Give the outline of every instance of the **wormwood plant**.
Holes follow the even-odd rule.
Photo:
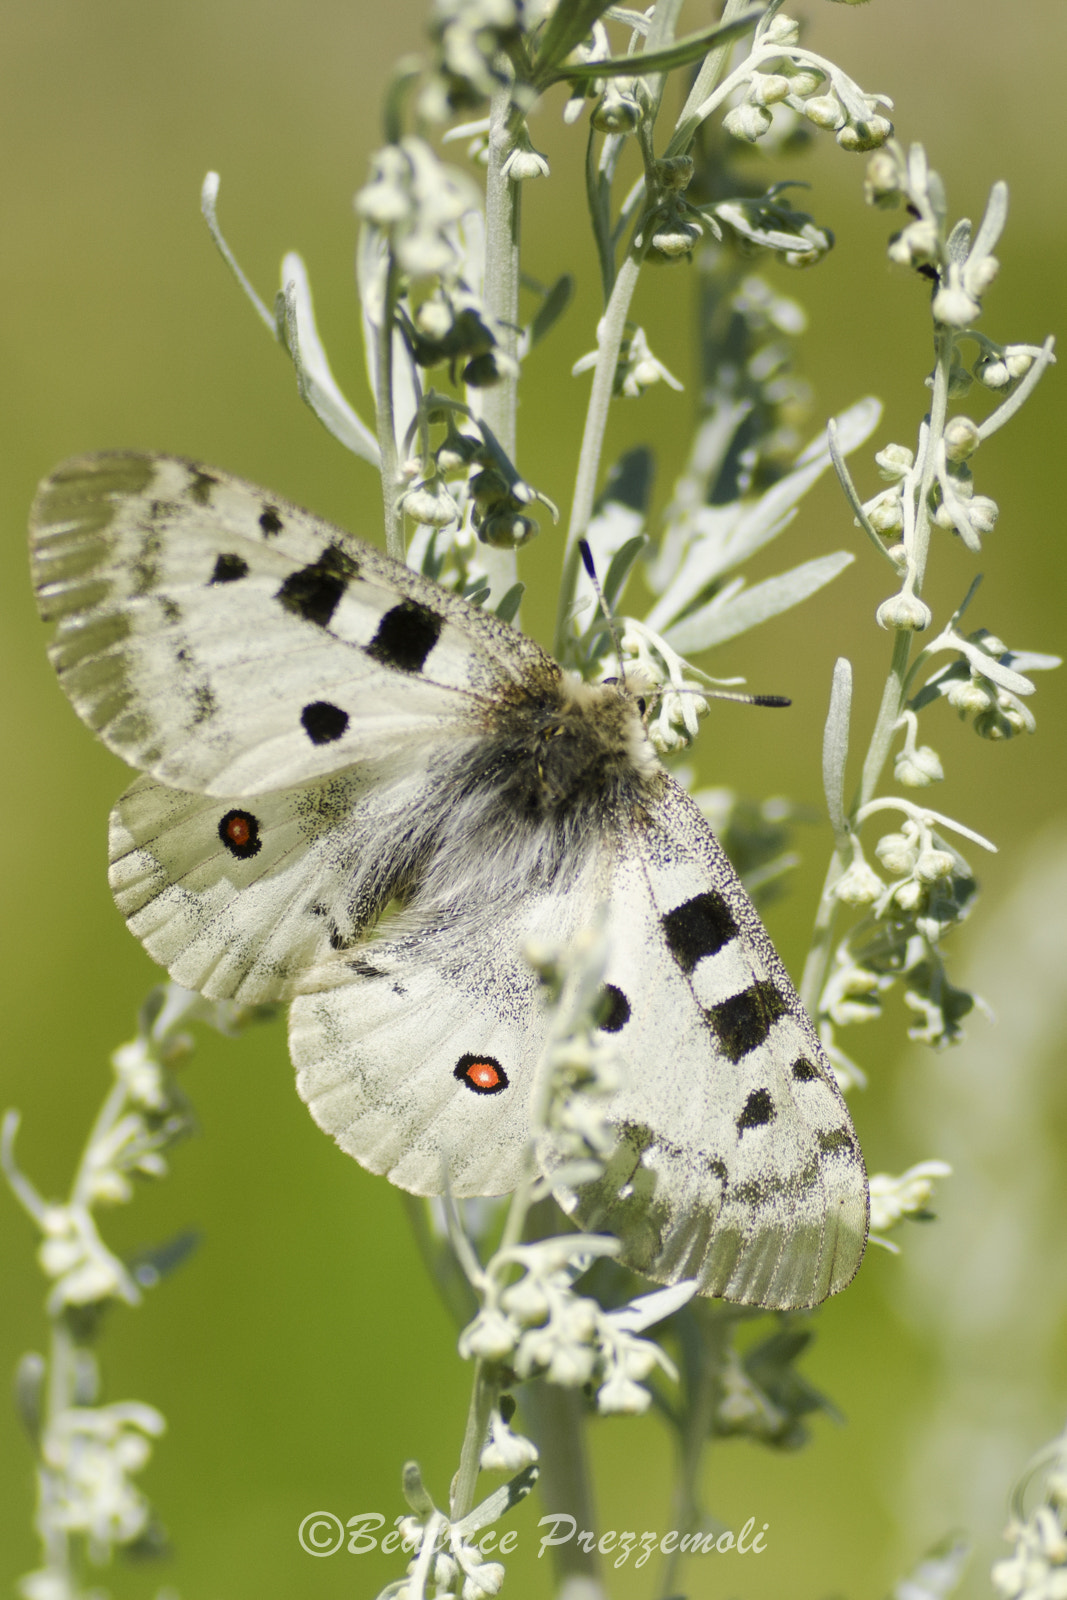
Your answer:
[[[860,554],[884,567],[888,596],[874,615],[862,673],[885,676],[880,708],[850,766],[852,664],[837,661],[824,736],[824,780],[833,843],[801,988],[844,1089],[862,1088],[864,1073],[840,1043],[842,1031],[880,1016],[886,992],[900,985],[915,1040],[951,1045],[976,1000],[948,977],[944,942],[975,904],[976,881],[959,845],[993,848],[973,826],[926,803],[945,765],[919,728],[942,698],[980,738],[999,742],[1034,730],[1032,673],[1057,662],[1000,639],[975,575],[950,618],[936,619],[923,595],[929,562],[954,544],[976,557],[999,509],[975,484],[975,454],[1019,409],[1052,359],[1051,344],[999,343],[977,330],[1008,203],[997,183],[980,224],[951,220],[944,188],[920,147],[894,143],[887,96],[867,90],[805,42],[778,0],[760,8],[728,0],[718,25],[681,34],[679,0],[644,14],[597,1],[437,0],[425,60],[404,59],[386,90],[383,143],[355,203],[361,222],[358,274],[375,419],[371,429],[335,383],[315,324],[305,268],[287,255],[274,308],[264,305],[241,272],[217,222],[218,177],[206,179],[202,205],[211,234],[266,326],[292,359],[301,395],[338,442],[380,475],[386,546],[396,557],[510,622],[520,614],[517,552],[560,512],[523,472],[517,401],[523,361],[568,311],[573,282],[532,285],[521,271],[523,187],[553,181],[527,120],[544,96],[565,85],[564,120],[579,139],[604,308],[575,376],[592,375],[562,549],[554,649],[560,662],[593,682],[621,670],[650,686],[649,739],[667,762],[691,746],[717,683],[690,660],[730,641],[811,596]],[[758,1546],[759,1531],[727,1529],[702,1499],[708,1442],[741,1434],[774,1449],[803,1444],[808,1415],[831,1406],[798,1371],[812,1319],[780,1313],[768,1327],[752,1309],[693,1299],[690,1283],[648,1293],[619,1263],[613,1238],[567,1231],[533,1157],[537,1134],[548,1132],[569,1162],[554,1182],[584,1182],[602,1170],[613,1141],[601,1107],[619,1081],[613,1043],[597,1026],[609,935],[595,925],[572,947],[528,950],[555,1009],[531,1117],[533,1132],[524,1182],[501,1204],[408,1203],[429,1269],[457,1317],[460,1356],[473,1366],[469,1416],[451,1487],[431,1492],[413,1461],[402,1469],[409,1516],[382,1542],[398,1565],[380,1600],[497,1594],[506,1583],[507,1515],[540,1480],[560,1595],[591,1600],[609,1593],[612,1566],[649,1564],[649,1593],[669,1596],[702,1577],[682,1556]],[[132,1305],[187,1249],[184,1239],[134,1264],[111,1253],[96,1227],[99,1208],[131,1199],[133,1178],[163,1176],[166,1151],[189,1127],[171,1069],[197,1017],[230,1032],[249,1017],[169,985],[146,1002],[135,1041],[114,1055],[115,1079],[64,1203],[46,1202],[15,1162],[15,1113],[4,1122],[3,1172],[40,1231],[52,1345],[20,1365],[18,1401],[37,1451],[40,1567],[21,1581],[26,1600],[75,1600],[110,1553],[159,1542],[153,1513],[133,1481],[164,1421],[150,1405],[101,1402],[92,1350],[103,1308],[116,1299]],[[792,349],[805,318],[773,269],[817,265],[833,239],[778,183],[753,182],[745,146],[774,153],[819,132],[864,157],[867,202],[904,213],[888,247],[891,260],[929,280],[933,352],[929,406],[910,441],[879,441],[873,465],[885,487],[866,493],[872,466],[844,464],[878,429],[878,405],[862,400],[805,443],[800,431],[806,398]],[[605,456],[610,411],[660,382],[680,390],[633,316],[638,279],[655,268],[660,283],[696,288],[700,317],[700,380],[692,446],[662,512],[651,511],[651,453]],[[582,1432],[596,1414],[639,1413],[653,1405],[676,1440],[678,1468],[667,1534],[589,1535],[597,1527]],[[788,867],[789,806],[752,804],[717,791],[697,796],[755,896],[768,897]],[[806,491],[832,465],[845,495],[844,548],[748,584],[743,566],[789,526]],[[993,1574],[1005,1597],[1064,1594],[1048,1573],[1065,1571],[1061,1449],[1044,1508],[1017,1521],[1017,1554]],[[943,1161],[871,1178],[871,1239],[895,1250],[889,1231],[924,1212]],[[959,1579],[963,1553],[951,1545],[915,1570],[909,1595],[947,1594]],[[309,1519],[299,1532],[309,1551],[372,1537],[372,1529]]]

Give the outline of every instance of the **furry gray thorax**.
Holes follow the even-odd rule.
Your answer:
[[[363,863],[356,876],[375,881],[377,910],[392,900],[397,913],[389,919],[389,935],[402,934],[408,920],[447,926],[457,912],[457,890],[468,928],[473,917],[499,917],[504,906],[539,892],[561,892],[605,858],[595,844],[627,825],[642,826],[645,806],[666,778],[645,736],[636,696],[621,685],[587,685],[561,678],[517,689],[506,701],[481,714],[478,732],[441,753],[431,766],[429,785],[420,796],[418,814],[397,811],[387,820],[379,814],[377,838],[383,846],[375,863]]]

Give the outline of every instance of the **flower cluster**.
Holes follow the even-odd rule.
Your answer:
[[[191,1131],[191,1117],[172,1070],[193,1048],[185,1024],[198,1019],[229,1035],[268,1008],[241,1008],[229,1002],[211,1003],[175,984],[152,992],[140,1013],[137,1037],[113,1053],[114,1081],[80,1159],[67,1202],[47,1202],[17,1165],[13,1146],[20,1119],[15,1111],[6,1112],[0,1144],[0,1169],[17,1199],[42,1232],[38,1261],[51,1284],[45,1305],[52,1324],[50,1357],[28,1354],[19,1366],[17,1393],[20,1411],[39,1453],[37,1522],[46,1564],[20,1581],[24,1600],[65,1600],[75,1592],[70,1575],[80,1549],[97,1565],[108,1561],[115,1547],[148,1549],[161,1538],[147,1500],[131,1480],[148,1462],[152,1441],[164,1432],[164,1419],[153,1407],[133,1400],[100,1405],[97,1362],[89,1345],[100,1329],[100,1312],[111,1300],[137,1306],[144,1291],[185,1258],[193,1241],[188,1234],[126,1262],[106,1247],[97,1227],[93,1208],[130,1202],[135,1178],[159,1179],[168,1173],[164,1151]]]
[[[927,1207],[934,1190],[933,1180],[950,1176],[952,1169],[946,1162],[935,1159],[917,1163],[898,1176],[880,1173],[872,1175],[869,1182],[870,1200],[870,1239],[893,1253],[899,1253],[899,1247],[883,1235],[905,1218],[928,1220],[932,1216]]]
[[[690,1287],[680,1298],[675,1289],[651,1293],[618,1310],[604,1311],[594,1299],[574,1294],[573,1285],[579,1269],[595,1256],[615,1254],[615,1242],[599,1236],[570,1235],[497,1251],[485,1270],[482,1309],[460,1337],[460,1354],[503,1366],[521,1382],[537,1376],[564,1387],[593,1387],[599,1412],[644,1412],[652,1397],[643,1383],[657,1365],[675,1377],[673,1366],[657,1344],[637,1337],[635,1331],[667,1315],[692,1292]],[[496,1463],[501,1439],[491,1440],[482,1465]]]
[[[819,129],[832,132],[841,149],[858,152],[869,151],[885,144],[892,132],[892,123],[881,114],[880,107],[892,108],[885,95],[865,93],[839,66],[799,44],[800,30],[797,22],[778,11],[765,27],[757,29],[750,58],[727,81],[731,93],[740,98],[723,119],[725,130],[738,139],[754,144],[773,129],[775,107],[786,107]]]
[[[995,1563],[991,1573],[993,1584],[1004,1600],[1067,1600],[1067,1434],[1066,1430],[1034,1460],[1012,1498],[1012,1517],[1004,1536],[1015,1545],[1012,1555]],[[1028,1482],[1041,1467],[1046,1467],[1043,1501],[1027,1516],[1025,1509],[1024,1496]]]

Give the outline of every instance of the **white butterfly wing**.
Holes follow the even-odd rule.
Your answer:
[[[400,889],[404,863],[382,848],[396,833],[396,817],[417,814],[429,781],[424,760],[415,759],[416,747],[402,748],[383,774],[380,763],[364,763],[312,783],[232,802],[228,799],[174,789],[144,774],[124,794],[111,813],[109,881],[117,904],[134,934],[176,981],[211,998],[251,1003],[287,999],[302,986],[306,972],[335,951],[352,947],[378,918],[382,902]]]
[[[527,941],[567,942],[607,902],[610,954],[605,979],[609,1002],[604,1029],[620,1050],[625,1085],[608,1105],[620,1142],[601,1180],[560,1197],[582,1227],[617,1233],[629,1264],[663,1282],[696,1276],[703,1292],[745,1302],[787,1308],[815,1304],[850,1281],[862,1256],[867,1230],[867,1188],[862,1158],[829,1063],[753,907],[696,807],[664,773],[654,803],[635,811],[607,843],[590,842],[585,867],[544,895],[531,894],[486,916],[477,903],[456,904],[453,919],[420,925],[416,899],[411,935],[336,957],[311,980],[320,991],[294,1001],[289,1036],[300,1092],[320,1125],[362,1163],[415,1193],[507,1193],[521,1177],[531,1098],[549,1027],[544,1003],[522,950]],[[545,1139],[538,1154],[548,1172],[559,1162]]]
[[[628,1065],[628,1082],[611,1105],[618,1147],[601,1180],[564,1200],[581,1227],[608,1227],[623,1240],[628,1263],[666,1283],[697,1276],[703,1291],[742,1302],[781,1307],[813,1305],[850,1282],[863,1255],[869,1218],[866,1175],[852,1123],[824,1052],[756,912],[701,814],[683,790],[665,776],[658,798],[620,834],[610,898],[612,1029]]]
[[[452,719],[467,722],[524,675],[560,672],[534,643],[338,529],[238,479],[174,458],[117,453],[81,458],[58,469],[41,487],[31,515],[31,553],[41,615],[58,624],[50,655],[78,714],[125,760],[176,787],[218,795],[252,795],[315,779],[352,763],[394,755],[401,744],[440,736]]]
[[[454,917],[400,936],[370,943],[356,956],[341,956],[308,978],[318,991],[295,999],[290,1011],[290,1045],[299,1091],[319,1125],[363,1165],[416,1194],[471,1196],[510,1193],[524,1175],[530,1134],[529,1103],[547,1032],[547,1014],[539,980],[521,953],[527,941],[566,940],[586,924],[596,906],[588,873],[548,894],[529,896],[500,915],[471,904],[456,906]]]

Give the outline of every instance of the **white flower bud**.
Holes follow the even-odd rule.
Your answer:
[[[840,102],[835,94],[830,93],[823,95],[810,97],[804,102],[803,115],[816,126],[831,131],[843,126],[846,120],[846,114]]]
[[[800,30],[798,22],[780,12],[773,20],[766,32],[765,38],[768,43],[786,46],[798,43],[800,36]]]
[[[1009,349],[1005,353],[1005,360],[1006,368],[1011,379],[1016,380],[1024,376],[1030,369],[1033,363],[1033,356],[1028,351],[1014,350]]]
[[[861,120],[847,123],[836,132],[836,141],[843,150],[860,153],[877,149],[883,146],[893,134],[893,125],[890,120],[879,115],[873,115]]]
[[[915,875],[920,882],[928,884],[950,876],[954,868],[954,857],[947,852],[928,847],[920,852],[915,867]]]
[[[990,355],[975,362],[974,375],[985,387],[995,391],[1006,388],[1012,380],[1012,374],[1006,361]]]
[[[945,327],[966,328],[980,316],[981,307],[979,301],[972,296],[960,285],[950,283],[939,289],[935,295],[932,304],[932,312],[936,321]]]
[[[515,1323],[501,1312],[487,1307],[479,1312],[475,1319],[461,1334],[459,1340],[459,1353],[464,1360],[473,1356],[495,1361],[503,1359],[514,1350],[518,1337],[519,1331]]]
[[[793,90],[793,84],[789,78],[777,73],[756,72],[748,88],[746,97],[751,105],[768,106],[783,101]]]
[[[909,472],[914,464],[914,452],[908,447],[891,442],[875,455],[875,461],[881,477],[887,482],[897,482]]]
[[[772,123],[772,115],[766,108],[746,101],[730,110],[723,119],[723,126],[730,135],[741,141],[755,143],[767,132]]]
[[[979,298],[992,284],[999,272],[999,263],[995,257],[987,255],[975,260],[967,261],[962,270],[963,281],[969,291]]]
[[[933,222],[920,220],[910,224],[890,240],[886,250],[889,258],[897,264],[909,267],[925,265],[938,258],[940,244],[938,230]]]
[[[602,1414],[641,1414],[648,1409],[652,1398],[649,1390],[621,1375],[615,1375],[597,1391],[597,1409]]]
[[[993,530],[999,513],[999,507],[994,500],[986,496],[973,496],[968,507],[968,520],[978,535],[987,534]]]
[[[515,183],[530,179],[548,176],[550,172],[549,163],[545,157],[531,148],[516,147],[507,157],[501,167],[501,176]]]
[[[894,775],[897,782],[910,787],[924,787],[944,779],[942,764],[937,754],[931,747],[922,746],[911,751],[903,750],[896,755],[894,766]]]
[[[878,533],[885,535],[900,533],[904,524],[902,491],[896,487],[880,494],[865,504],[864,510],[871,525]]]
[[[993,705],[993,696],[987,689],[971,678],[952,681],[944,696],[950,705],[962,715],[982,713]]]
[[[885,889],[885,884],[875,871],[861,858],[853,861],[834,886],[834,894],[837,899],[848,905],[857,906],[874,902]]]
[[[876,611],[876,622],[884,629],[894,628],[901,630],[922,631],[929,626],[932,620],[932,612],[924,602],[906,590],[882,603]]]
[[[969,418],[961,415],[950,419],[944,429],[944,440],[947,459],[951,462],[960,462],[970,457],[977,450],[980,440],[978,426]]]
[[[566,1387],[581,1387],[591,1379],[596,1363],[595,1351],[587,1346],[572,1344],[559,1344],[553,1352],[545,1373],[547,1381]]]
[[[482,1562],[474,1571],[467,1574],[462,1585],[461,1600],[484,1600],[485,1595],[494,1596],[500,1591],[505,1575],[505,1567],[499,1562]]]
[[[864,190],[867,203],[884,207],[898,203],[900,196],[901,171],[893,153],[881,148],[871,156],[866,168]]]
[[[799,99],[807,99],[816,92],[825,80],[825,74],[811,67],[804,67],[786,72],[790,88],[791,95]]]
[[[903,911],[915,911],[922,903],[925,893],[924,887],[914,879],[907,879],[896,887],[894,891],[894,898]]]
[[[444,482],[437,478],[425,480],[415,485],[399,497],[398,505],[414,522],[433,527],[443,527],[459,519],[461,510]]]
[[[876,846],[875,853],[886,869],[895,876],[910,874],[914,867],[919,851],[917,839],[914,831],[889,833],[881,838]]]

